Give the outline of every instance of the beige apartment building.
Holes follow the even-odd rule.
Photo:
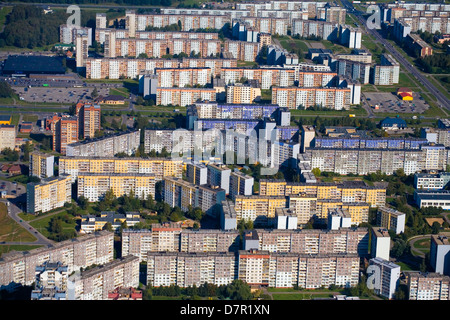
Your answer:
[[[4,253],[0,259],[0,287],[5,288],[11,287],[15,284],[30,285],[36,280],[35,268],[47,261],[52,262],[59,262],[68,267],[68,274],[93,265],[101,265],[110,262],[114,259],[114,233],[106,231],[101,231],[95,233],[56,243],[49,247],[43,247],[23,252],[13,251],[8,253]]]

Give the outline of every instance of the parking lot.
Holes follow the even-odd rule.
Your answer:
[[[364,92],[364,95],[368,103],[373,109],[374,112],[391,113],[413,113],[420,114],[426,111],[429,107],[429,106],[418,93],[413,93],[413,101],[404,101],[399,98],[396,94],[389,92]],[[379,105],[379,109],[375,109],[375,105]]]
[[[25,87],[16,88],[15,89],[17,94],[25,101],[30,102],[42,102],[65,103],[75,103],[83,99],[88,99],[90,96],[93,89],[88,87],[76,88],[71,87],[67,88],[55,87],[33,87],[29,88]],[[98,94],[104,96],[109,95],[109,88],[97,88]]]
[[[4,180],[0,180],[0,192],[5,191],[6,191],[7,196],[12,197],[17,197],[25,193],[26,191],[26,187],[14,182]]]

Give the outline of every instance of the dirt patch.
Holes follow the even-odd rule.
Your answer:
[[[444,219],[442,218],[427,218],[425,219],[430,226],[432,226],[434,222],[438,222],[442,227],[443,222],[444,224]]]

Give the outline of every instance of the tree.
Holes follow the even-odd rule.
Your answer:
[[[81,197],[78,197],[77,202],[79,206],[82,210],[86,210],[88,205],[88,199],[83,196],[79,196]]]
[[[102,230],[104,230],[112,232],[113,230],[112,224],[109,222],[108,222],[103,226]]]
[[[250,300],[252,297],[250,286],[242,280],[236,279],[231,282],[227,287],[226,292],[227,297],[228,297],[232,300]]]
[[[97,98],[99,94],[98,93],[97,87],[96,89],[95,87],[91,93],[91,98],[95,99],[96,98]]]

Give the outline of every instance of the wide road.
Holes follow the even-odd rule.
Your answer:
[[[349,13],[353,13],[359,21],[361,26],[367,30],[369,34],[373,35],[400,64],[411,74],[436,98],[439,105],[449,110],[450,110],[450,102],[448,98],[437,88],[415,67],[394,47],[384,38],[380,34],[376,29],[372,29],[366,28],[366,20],[363,16],[364,12],[358,11],[354,8],[353,4],[346,0],[342,0],[343,5],[345,6]]]

